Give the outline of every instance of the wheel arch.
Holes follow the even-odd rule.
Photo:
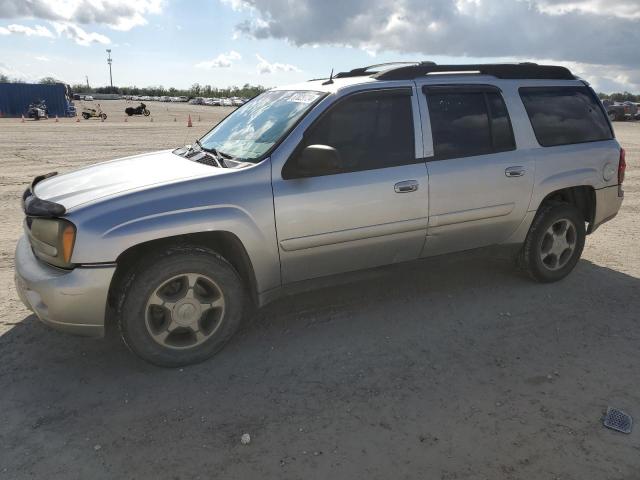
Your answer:
[[[108,298],[108,307],[112,313],[117,309],[120,291],[127,286],[122,283],[129,277],[129,273],[134,269],[144,257],[158,253],[172,247],[199,247],[209,249],[219,254],[234,267],[246,288],[248,293],[254,304],[258,304],[258,295],[257,282],[253,265],[245,247],[241,240],[232,232],[220,230],[215,231],[184,234],[160,238],[133,245],[121,253],[116,260],[116,270],[110,283]]]
[[[542,200],[538,206],[538,212],[542,207],[550,202],[555,202],[568,203],[574,205],[582,213],[584,220],[590,225],[586,232],[590,234],[594,223],[596,208],[596,198],[595,189],[590,185],[581,185],[577,186],[567,187],[555,190],[547,194]]]

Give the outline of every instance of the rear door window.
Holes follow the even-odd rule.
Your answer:
[[[432,132],[435,159],[439,160],[489,154],[511,150],[515,148],[514,136],[506,107],[499,91],[492,87],[471,87],[467,90],[457,87],[448,90],[442,87],[426,87],[424,90],[427,96]]]
[[[613,133],[601,105],[589,87],[521,87],[519,92],[539,144],[545,147],[609,140],[613,138]]]

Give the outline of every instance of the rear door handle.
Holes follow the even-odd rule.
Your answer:
[[[510,178],[523,176],[526,172],[525,168],[521,166],[513,166],[505,169],[505,176]]]
[[[414,192],[418,190],[419,185],[418,181],[414,180],[408,180],[399,182],[394,185],[394,189],[396,193],[407,193]]]

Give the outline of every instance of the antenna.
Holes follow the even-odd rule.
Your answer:
[[[329,79],[326,81],[321,84],[323,85],[333,84],[333,75],[334,69],[332,68]]]

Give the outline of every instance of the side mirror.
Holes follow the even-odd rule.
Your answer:
[[[303,176],[324,175],[333,173],[337,173],[341,169],[342,165],[339,152],[331,146],[315,144],[316,145],[310,145],[303,149],[299,157],[297,162],[299,173]]]

